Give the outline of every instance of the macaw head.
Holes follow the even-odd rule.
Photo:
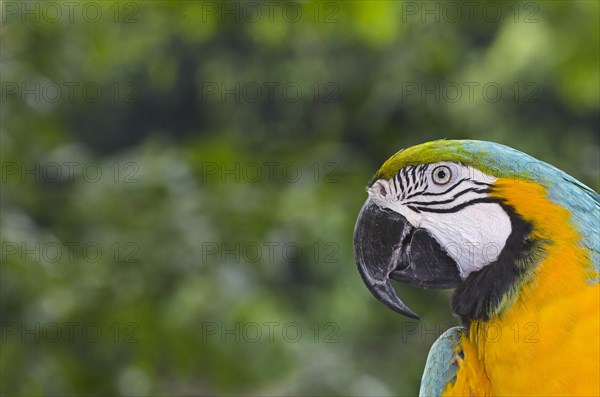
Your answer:
[[[439,140],[400,151],[387,160],[367,186],[368,197],[359,214],[354,233],[355,257],[363,280],[373,295],[391,309],[413,318],[419,318],[397,295],[389,279],[427,288],[457,288],[453,300],[453,311],[464,320],[489,317],[505,307],[521,285],[533,277],[536,266],[544,257],[548,245],[558,238],[571,239],[574,244],[580,244],[577,233],[558,232],[556,222],[580,223],[590,222],[585,216],[585,210],[597,210],[597,194],[555,167],[508,147],[490,142]],[[562,217],[546,221],[544,211],[559,212]]]

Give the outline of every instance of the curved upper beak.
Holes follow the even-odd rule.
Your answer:
[[[355,226],[354,235],[354,251],[360,275],[369,290],[377,299],[396,312],[416,319],[420,318],[397,296],[389,278],[426,288],[450,288],[458,286],[462,281],[456,263],[432,236],[423,229],[415,228],[401,214],[388,209],[382,209],[369,198],[362,207]]]

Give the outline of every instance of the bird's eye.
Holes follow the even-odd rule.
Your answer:
[[[450,168],[446,166],[438,166],[433,170],[432,175],[432,181],[438,185],[444,185],[448,183],[451,179],[452,175]]]

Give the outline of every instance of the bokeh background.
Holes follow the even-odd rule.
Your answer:
[[[271,395],[415,395],[429,348],[439,334],[457,322],[450,312],[448,291],[425,291],[398,285],[399,294],[424,319],[418,322],[399,316],[378,303],[362,284],[354,263],[352,245],[353,223],[366,196],[364,186],[381,163],[400,148],[439,138],[489,140],[509,145],[558,166],[598,191],[599,148],[599,1],[494,2],[310,1],[294,2],[225,2],[207,1],[59,2],[3,1],[1,12],[1,145],[2,165],[1,220],[1,339],[0,392],[4,395]]]

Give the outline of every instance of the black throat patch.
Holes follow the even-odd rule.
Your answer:
[[[520,217],[513,208],[503,203],[499,203],[506,212],[511,220],[512,230],[496,262],[492,263],[477,271],[470,274],[455,291],[452,300],[452,311],[461,318],[462,322],[466,326],[473,320],[480,320],[487,321],[494,315],[499,314],[502,299],[514,299],[518,293],[519,288],[543,258],[544,251],[542,242],[531,239],[532,225]]]

